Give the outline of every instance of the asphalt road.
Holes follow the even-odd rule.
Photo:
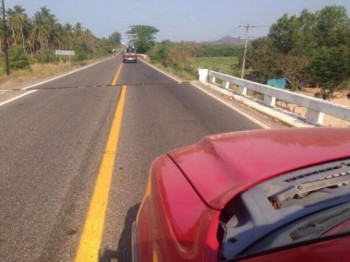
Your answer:
[[[142,197],[149,167],[155,157],[174,148],[197,142],[202,136],[216,133],[259,128],[256,124],[187,83],[179,83],[154,70],[142,62],[135,64],[122,64],[117,86],[109,86],[122,59],[118,57],[36,87],[38,91],[0,107],[0,261],[73,261],[86,215],[107,137],[122,84],[126,84],[126,95],[118,147],[115,161],[103,234],[99,252],[101,261],[131,261],[130,237],[131,231],[131,224],[135,217],[139,203]]]

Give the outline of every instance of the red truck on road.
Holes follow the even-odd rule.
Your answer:
[[[136,51],[134,47],[130,47],[130,46],[126,48],[122,54],[123,56],[123,61],[124,63],[128,62],[132,62],[137,63],[137,55]]]

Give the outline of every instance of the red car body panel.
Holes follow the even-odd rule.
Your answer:
[[[328,161],[350,158],[350,129],[309,128],[308,129],[264,130],[230,133],[205,137],[198,144],[173,151],[158,158],[152,164],[146,191],[137,216],[133,244],[134,259],[138,261],[219,261],[219,244],[217,238],[217,234],[220,212],[227,202],[245,190],[260,182],[289,171]],[[327,261],[329,257],[329,249],[332,249],[333,259],[341,258],[345,253],[350,243],[350,236],[298,246],[281,249],[244,259],[248,261],[280,261],[282,257],[290,261],[298,260],[302,257],[308,260]]]
[[[222,208],[230,198],[257,183],[282,173],[322,162],[349,157],[350,151],[350,129],[345,128],[341,129],[318,128],[317,132],[312,128],[291,128],[284,130],[267,130],[246,131],[209,136],[202,139],[199,144],[171,152],[169,154],[196,189],[208,205],[216,209]]]
[[[157,159],[152,166],[150,179],[148,182],[147,189],[137,219],[137,223],[148,225],[147,227],[139,226],[136,232],[138,242],[137,251],[140,261],[184,261],[182,260],[203,261],[207,259],[212,261],[216,259],[218,246],[216,239],[211,236],[216,234],[218,217],[218,212],[207,207],[203,202],[171,159],[168,156],[164,155]],[[166,245],[166,252],[163,251]]]

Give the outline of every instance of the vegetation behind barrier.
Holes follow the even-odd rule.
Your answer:
[[[317,97],[329,100],[333,98],[335,90],[339,88],[349,88],[350,78],[350,19],[345,8],[341,6],[327,6],[314,13],[304,9],[299,16],[295,15],[289,16],[285,14],[270,27],[268,35],[249,42],[247,52],[245,66],[246,78],[265,84],[269,78],[286,78],[290,89],[294,90],[304,87],[319,87],[321,91],[316,93]],[[176,43],[168,41],[163,41],[155,45],[149,52],[151,60],[181,73],[196,77],[198,67],[206,68],[235,76],[240,76],[243,58],[244,48],[243,44],[221,44],[186,42]]]

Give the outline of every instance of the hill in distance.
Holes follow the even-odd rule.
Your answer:
[[[242,39],[238,37],[234,37],[227,35],[218,40],[212,41],[206,41],[203,43],[218,44],[243,44],[245,41],[245,39]]]

